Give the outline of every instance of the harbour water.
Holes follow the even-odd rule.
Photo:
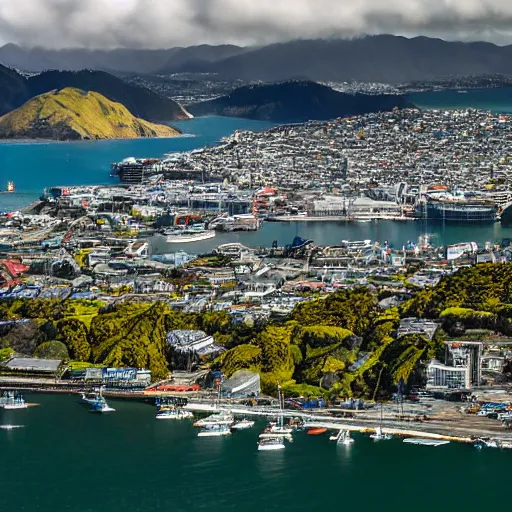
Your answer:
[[[473,241],[483,244],[487,241],[500,241],[504,238],[512,238],[512,227],[502,226],[499,222],[490,224],[471,224],[418,221],[394,221],[383,220],[371,222],[265,222],[260,232],[218,233],[215,238],[199,242],[183,244],[179,247],[174,244],[167,244],[164,237],[156,236],[151,239],[151,247],[153,254],[162,254],[180,249],[199,254],[208,252],[218,245],[230,242],[238,242],[251,247],[270,246],[274,240],[281,247],[292,242],[295,236],[313,240],[316,245],[339,245],[342,240],[363,240],[368,239],[382,243],[386,241],[394,248],[400,248],[408,241],[417,242],[419,237],[426,234],[432,235],[431,243],[435,245],[446,245],[462,242]]]
[[[199,438],[190,421],[158,421],[154,419],[155,408],[146,404],[109,400],[117,412],[107,415],[92,415],[71,396],[31,395],[27,401],[41,403],[39,407],[0,413],[0,424],[23,424],[24,428],[0,431],[2,462],[0,466],[0,510],[50,512],[147,512],[212,510],[257,512],[274,510],[288,511],[337,510],[351,508],[389,510],[482,510],[508,487],[509,450],[492,449],[476,450],[470,445],[451,444],[439,447],[405,445],[399,439],[378,443],[356,433],[354,445],[338,447],[328,441],[328,435],[312,436],[299,432],[282,452],[257,452],[257,439],[260,425],[224,438]]]
[[[0,187],[5,186],[10,179],[16,183],[16,194],[0,194],[0,211],[8,211],[22,207],[39,197],[45,187],[56,185],[101,184],[115,182],[109,175],[111,162],[120,160],[128,156],[141,157],[160,156],[167,152],[186,151],[214,144],[237,129],[262,130],[269,128],[271,123],[232,118],[208,117],[172,123],[183,131],[184,136],[175,138],[56,143],[42,142],[31,143],[21,142],[0,142]],[[152,239],[153,253],[164,253],[182,249],[194,252],[205,252],[222,243],[236,241],[252,246],[269,245],[276,239],[280,246],[290,243],[296,235],[311,239],[319,245],[337,244],[343,239],[357,240],[370,239],[381,242],[387,241],[397,247],[426,233],[434,233],[438,236],[436,242],[443,245],[467,241],[496,241],[512,236],[512,228],[503,227],[500,223],[482,225],[446,224],[419,222],[380,221],[367,223],[328,222],[266,223],[260,232],[219,234],[214,239],[178,247],[165,244],[163,239]],[[464,94],[451,91],[419,93],[411,96],[418,105],[427,108],[457,108],[472,107],[500,111],[512,111],[512,88],[471,90]]]

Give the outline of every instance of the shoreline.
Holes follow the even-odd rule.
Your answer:
[[[381,426],[382,431],[399,437],[415,437],[446,440],[465,443],[470,443],[479,438],[488,438],[512,445],[512,430],[505,429],[499,422],[480,416],[463,414],[458,411],[458,403],[439,400],[428,404],[422,403],[418,404],[412,403],[403,404],[411,411],[404,415],[398,414],[395,410],[396,404],[384,403],[386,411],[381,419],[379,406],[371,409],[355,410],[336,407],[323,409],[306,410],[284,409],[283,416],[289,418],[302,418],[307,428],[327,428],[331,430],[346,430],[363,433],[373,433]],[[110,390],[102,392],[104,396],[116,400],[126,400],[140,402],[150,402],[158,396],[178,397],[188,399],[185,409],[198,414],[212,414],[220,409],[229,410],[235,415],[245,417],[273,418],[278,414],[278,410],[270,407],[245,406],[238,402],[224,399],[219,405],[215,398],[203,398],[195,392],[173,393],[148,393],[144,391]],[[19,390],[26,393],[77,396],[84,392],[87,386],[79,386],[75,383],[36,382],[0,380],[0,390]],[[417,418],[428,406],[432,407],[426,420]]]

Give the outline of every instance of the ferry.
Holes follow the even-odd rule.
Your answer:
[[[182,228],[174,228],[166,231],[165,234],[167,243],[188,243],[201,241],[213,238],[217,235],[214,230],[206,230],[204,225],[197,224],[193,226]]]
[[[18,392],[10,391],[6,391],[3,395],[0,403],[0,407],[4,408],[6,410],[26,409],[28,406],[25,400],[22,395]]]
[[[258,443],[258,451],[273,451],[285,449],[285,445],[281,437],[272,437],[260,439]]]
[[[211,425],[203,427],[198,433],[198,437],[217,437],[222,436],[231,435],[231,431],[228,425],[223,425],[217,424],[215,425]]]

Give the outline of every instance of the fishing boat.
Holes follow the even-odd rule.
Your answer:
[[[0,406],[6,410],[26,409],[28,406],[25,400],[22,395],[18,392],[10,391],[5,391],[0,402]]]
[[[234,430],[243,430],[252,428],[254,426],[255,422],[250,420],[244,419],[233,424],[231,428]]]
[[[164,407],[159,410],[156,415],[156,419],[163,420],[177,420],[188,419],[193,418],[193,412],[189,411],[180,408],[172,407]]]
[[[259,440],[258,445],[258,451],[273,451],[285,449],[285,445],[281,437],[273,436],[275,437],[264,438]]]
[[[326,431],[327,433],[327,428],[312,428],[307,431],[308,436],[309,435],[320,435],[325,433]]]
[[[198,437],[216,437],[230,435],[231,431],[228,425],[214,424],[216,425],[211,425],[203,427],[198,433]]]
[[[229,426],[234,423],[234,417],[230,412],[222,411],[221,412],[213,414],[205,418],[200,419],[194,423],[194,427],[206,427],[218,425],[224,425]]]

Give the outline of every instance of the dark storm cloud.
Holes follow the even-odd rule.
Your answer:
[[[110,48],[115,47],[134,47],[157,48],[204,43],[260,44],[294,39],[339,36],[346,37],[384,32],[411,36],[421,34],[446,38],[468,40],[483,39],[501,43],[512,43],[512,1],[507,0],[78,0],[0,0],[0,36],[3,42],[14,42],[25,46]]]

